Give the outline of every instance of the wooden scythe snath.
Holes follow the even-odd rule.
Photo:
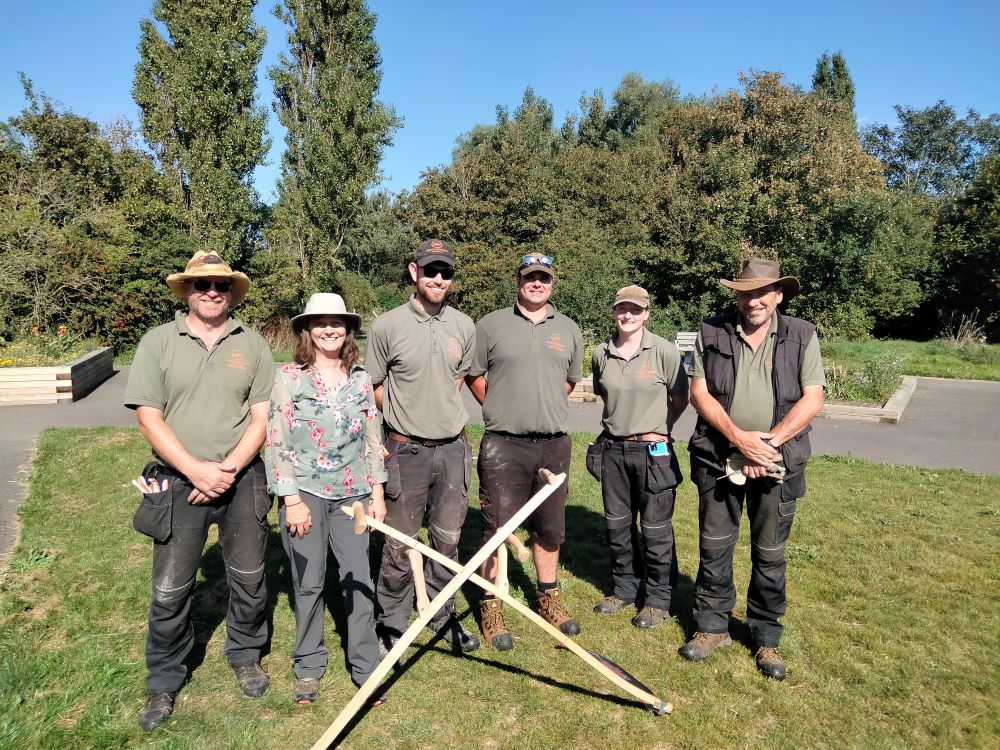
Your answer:
[[[502,600],[555,639],[563,647],[575,654],[593,669],[658,715],[670,714],[673,708],[669,702],[660,699],[629,673],[605,657],[580,646],[535,612],[509,594],[506,573],[507,551],[503,543],[509,543],[520,561],[525,561],[528,552],[512,532],[567,478],[565,474],[555,475],[542,468],[538,473],[548,483],[484,544],[474,556],[463,566],[390,526],[365,515],[361,502],[341,507],[342,511],[353,518],[356,533],[362,533],[367,526],[407,545],[416,594],[418,617],[400,637],[388,654],[310,750],[327,750],[355,715],[375,692],[381,682],[421,631],[466,581],[470,581]],[[422,555],[457,573],[433,600],[428,601],[422,570]],[[498,581],[494,584],[478,575],[477,569],[494,552],[498,553]]]

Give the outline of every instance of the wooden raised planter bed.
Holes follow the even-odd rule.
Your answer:
[[[77,359],[64,365],[48,367],[0,368],[0,405],[23,404],[45,404],[71,402],[82,398],[113,374],[114,353],[111,348],[106,347],[88,353]]]

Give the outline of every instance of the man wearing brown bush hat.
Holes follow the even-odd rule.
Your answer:
[[[764,676],[784,680],[787,668],[777,648],[783,631],[779,619],[786,612],[785,550],[798,498],[805,494],[805,467],[810,453],[809,426],[824,404],[825,379],[815,325],[780,313],[777,306],[800,293],[798,279],[780,275],[778,263],[751,257],[735,280],[719,279],[722,285],[736,292],[737,311],[704,320],[696,342],[690,390],[691,401],[700,416],[690,443],[692,478],[699,491],[700,561],[696,584],[694,612],[696,632],[678,653],[692,662],[704,659],[716,648],[732,644],[727,628],[736,597],[733,579],[733,556],[745,502],[750,528],[752,569],[747,598],[748,623],[755,643],[755,663]]]

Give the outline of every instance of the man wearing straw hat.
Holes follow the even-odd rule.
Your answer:
[[[778,649],[786,606],[785,581],[786,561],[785,550],[798,498],[806,493],[804,470],[810,453],[808,431],[824,402],[825,379],[815,325],[780,313],[777,306],[799,294],[800,286],[796,277],[780,276],[779,263],[751,257],[735,280],[719,279],[722,285],[735,291],[738,311],[704,320],[695,345],[690,395],[699,416],[690,444],[692,478],[699,491],[700,561],[696,584],[694,611],[696,633],[678,652],[692,662],[706,658],[714,649],[732,644],[728,629],[736,594],[733,579],[733,558],[744,502],[750,527],[752,569],[747,598],[747,619],[755,647],[755,664],[763,676],[782,681],[787,669]]]
[[[456,256],[449,243],[434,238],[419,244],[406,268],[416,288],[410,301],[377,317],[371,325],[366,348],[365,366],[375,387],[376,403],[383,412],[386,434],[386,523],[411,536],[416,536],[427,513],[430,547],[457,562],[460,534],[467,514],[471,455],[465,432],[468,415],[459,391],[470,368],[473,354],[475,327],[470,317],[448,305],[446,299],[455,272]],[[377,596],[382,612],[378,623],[384,647],[390,647],[406,629],[414,600],[414,588],[405,544],[386,538],[377,586]],[[446,638],[455,652],[469,652],[479,648],[479,638],[464,628],[454,613],[454,598],[427,627]],[[429,597],[433,598],[454,577],[443,566],[427,560],[424,573]]]
[[[266,491],[266,475],[258,452],[263,444],[274,366],[270,349],[262,337],[228,312],[245,298],[251,283],[245,274],[235,271],[216,254],[197,251],[183,272],[170,275],[166,282],[189,309],[177,312],[173,321],[146,332],[137,349],[126,390],[125,405],[136,410],[139,430],[152,446],[158,479],[169,481],[171,520],[166,541],[155,541],[146,651],[148,700],[139,715],[139,725],[148,732],[171,716],[176,695],[188,676],[186,661],[195,645],[190,606],[209,526],[217,523],[229,589],[225,653],[242,691],[251,698],[265,693],[270,680],[259,664],[268,640],[264,560],[270,499]]]

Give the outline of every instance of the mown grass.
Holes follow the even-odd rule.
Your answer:
[[[486,648],[459,658],[423,634],[397,677],[385,706],[362,716],[342,744],[352,748],[650,748],[993,748],[1000,733],[1000,580],[1000,478],[884,465],[828,456],[811,462],[808,496],[800,502],[790,544],[789,607],[783,651],[790,665],[785,683],[768,682],[757,674],[746,639],[742,596],[731,631],[738,642],[699,664],[684,662],[675,653],[691,625],[692,580],[697,569],[697,512],[694,488],[686,481],[680,491],[675,523],[682,576],[676,598],[679,620],[642,633],[628,624],[629,613],[602,620],[589,610],[610,586],[598,487],[582,468],[587,435],[576,435],[561,580],[569,609],[582,622],[579,642],[614,659],[675,705],[671,718],[647,714],[525,621],[509,615],[517,648],[504,654]],[[134,723],[144,699],[144,638],[150,562],[149,544],[131,529],[130,516],[138,498],[127,484],[147,459],[145,443],[133,429],[53,430],[42,435],[22,516],[21,540],[0,586],[0,748],[278,748],[309,747],[353,695],[334,624],[327,625],[331,662],[318,703],[304,708],[291,703],[290,652],[294,637],[286,561],[274,532],[267,563],[274,628],[272,652],[264,661],[274,680],[268,695],[254,702],[239,695],[222,653],[226,588],[218,546],[210,540],[194,604],[199,661],[169,723],[147,736]],[[745,591],[750,566],[745,528],[737,551],[736,586]],[[479,546],[479,514],[473,506],[463,538],[463,560]],[[534,574],[513,564],[512,589],[528,599]],[[341,618],[335,596],[330,596],[332,618]]]
[[[821,340],[821,348],[825,364],[835,363],[849,372],[860,372],[867,362],[880,357],[886,357],[899,363],[902,374],[919,376],[961,379],[1000,380],[1000,345],[971,343],[958,345],[943,339],[924,342],[901,340],[878,340],[874,339],[858,341],[839,339]]]

